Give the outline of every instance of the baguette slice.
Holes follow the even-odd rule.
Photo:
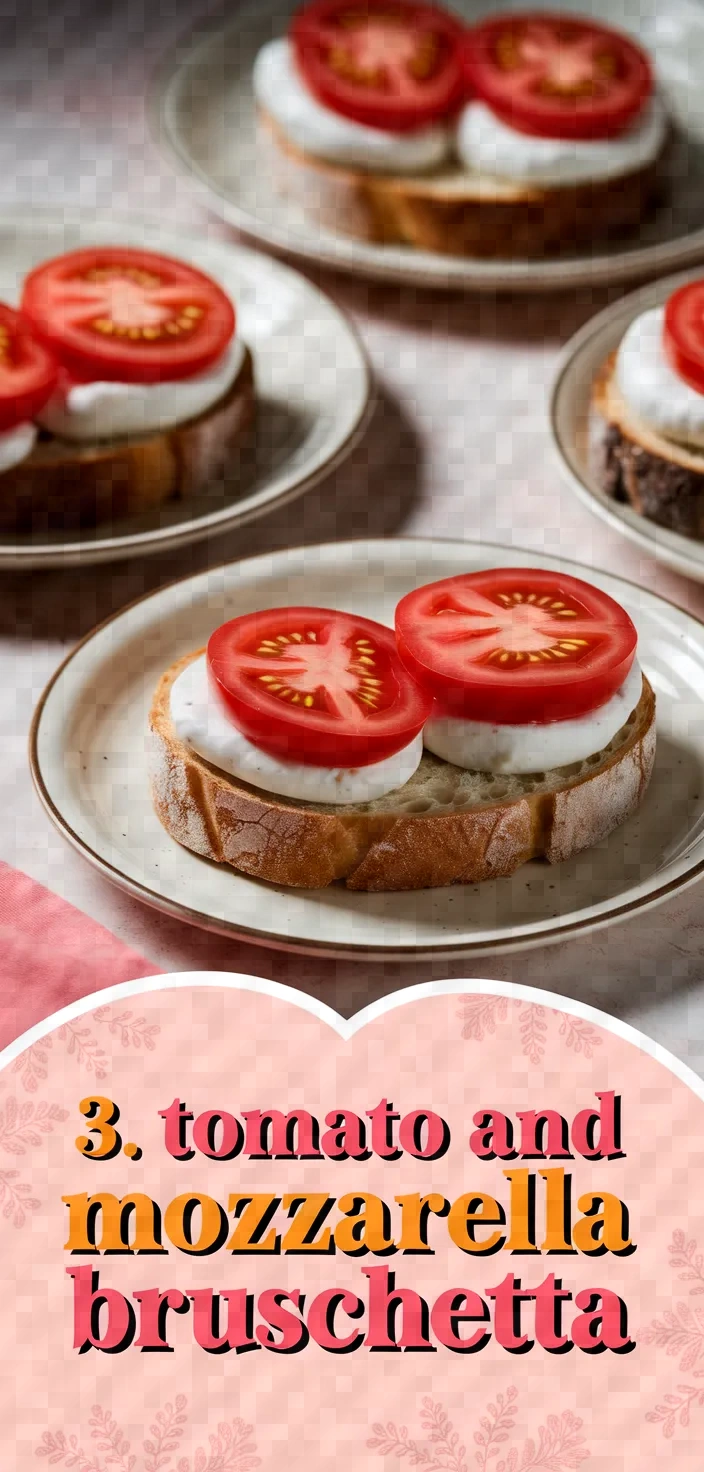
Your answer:
[[[417,176],[393,176],[332,164],[304,152],[289,140],[271,115],[260,110],[260,135],[277,190],[301,206],[309,218],[323,229],[378,244],[400,243],[439,254],[485,258],[533,258],[575,250],[581,245],[638,227],[657,195],[660,171],[660,158],[642,168],[610,180],[549,188],[516,184],[492,176],[472,175],[458,168]]]
[[[0,474],[0,531],[28,532],[65,531],[116,521],[155,509],[163,503],[192,496],[220,476],[255,414],[253,359],[249,350],[238,375],[228,392],[203,414],[167,430],[81,445],[42,433],[30,455],[21,463]]]
[[[593,386],[590,432],[590,462],[593,474],[604,492],[615,500],[629,503],[638,513],[664,527],[695,539],[704,539],[704,453],[691,450],[658,434],[629,410],[619,390],[615,376],[616,352],[602,366]]]
[[[197,755],[177,738],[170,716],[171,685],[186,666],[205,651],[199,650],[180,659],[162,676],[150,714],[152,795],[157,815],[168,833],[180,844],[201,856],[278,885],[318,889],[342,880],[351,890],[396,891],[475,883],[510,875],[530,858],[543,857],[555,864],[603,840],[636,810],[650,781],[655,755],[655,698],[645,677],[640,702],[622,730],[602,752],[583,763],[531,777],[501,777],[463,771],[425,752],[418,773],[402,789],[369,803],[340,806],[304,803],[277,797],[229,777]]]

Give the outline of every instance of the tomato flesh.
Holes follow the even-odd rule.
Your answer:
[[[7,432],[25,422],[32,420],[48,400],[56,385],[59,368],[51,355],[33,333],[30,325],[24,317],[4,304],[0,304],[0,432]]]
[[[325,767],[357,768],[383,760],[408,746],[424,725],[432,704],[431,697],[418,688],[400,660],[392,631],[368,619],[324,609],[292,607],[241,616],[220,627],[209,640],[207,657],[210,681],[239,731],[265,752],[292,762]]]
[[[468,719],[503,724],[546,723],[577,718],[598,708],[612,697],[624,683],[635,658],[637,633],[628,615],[614,600],[585,582],[563,574],[518,568],[487,571],[451,578],[410,593],[399,604],[395,618],[399,652],[411,675],[431,693],[445,713]]]
[[[663,341],[666,354],[671,365],[680,378],[698,392],[704,394],[704,280],[687,284],[676,291],[668,300],[665,310]]]
[[[463,99],[462,27],[458,21],[434,5],[416,3],[412,0],[314,0],[294,16],[291,33],[297,64],[307,86],[322,103],[351,120],[378,129],[397,132],[413,131],[430,124],[458,109]]]
[[[653,91],[654,81],[649,57],[633,40],[607,27],[585,20],[544,12],[493,17],[472,28],[465,39],[465,68],[471,90],[503,120],[520,132],[557,139],[603,139],[620,135],[643,109]]]
[[[235,330],[235,311],[225,292],[205,274],[181,262],[151,252],[124,248],[94,247],[69,253],[38,266],[26,278],[21,305],[34,329],[65,368],[77,379],[150,383],[183,379],[205,371],[222,356]]]

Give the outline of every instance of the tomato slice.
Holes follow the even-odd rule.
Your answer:
[[[408,594],[399,604],[395,618],[399,651],[410,672],[439,702],[444,712],[469,719],[506,724],[548,723],[583,716],[605,703],[623,685],[635,657],[637,633],[628,615],[613,599],[585,582],[560,573],[518,568],[484,571],[448,579]]]
[[[69,253],[38,266],[26,278],[21,306],[37,332],[74,377],[85,380],[110,380],[145,383],[187,378],[206,370],[222,355],[235,330],[235,311],[225,292],[205,274],[181,262],[150,252],[128,248],[94,247]]]
[[[314,0],[295,15],[290,32],[299,69],[310,90],[324,104],[345,117],[374,128],[397,132],[413,131],[434,122],[460,107],[464,93],[462,50],[463,27],[457,20],[437,7],[408,0]]]
[[[0,303],[0,432],[6,432],[25,422],[33,419],[50,397],[58,379],[58,368],[53,358],[42,344],[36,339],[27,320],[6,305]]]
[[[361,768],[384,759],[405,748],[424,727],[433,701],[418,688],[399,658],[393,631],[375,622],[342,612],[306,607],[292,607],[245,615],[224,624],[210,639],[207,655],[211,679],[239,729],[262,750],[293,762],[328,767]]]
[[[471,89],[503,120],[520,132],[556,139],[602,139],[620,135],[643,109],[653,90],[653,72],[648,56],[635,42],[611,28],[589,21],[556,14],[538,12],[493,17],[472,28],[465,39],[465,67]]]
[[[666,354],[673,369],[687,384],[698,392],[704,394],[704,280],[688,284],[678,289],[668,300],[665,310],[663,341]]]

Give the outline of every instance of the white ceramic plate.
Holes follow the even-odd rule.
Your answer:
[[[568,483],[584,504],[617,532],[663,563],[700,582],[704,582],[704,543],[661,527],[624,505],[606,496],[589,470],[589,424],[592,386],[596,375],[610,353],[616,349],[631,322],[644,311],[663,304],[678,286],[701,276],[701,271],[691,271],[664,279],[635,291],[591,320],[570,340],[562,354],[552,389],[550,405],[550,427],[563,473]]]
[[[206,489],[206,493],[141,517],[72,534],[0,535],[0,568],[67,566],[159,552],[226,531],[262,516],[310,487],[350,453],[365,424],[372,392],[366,356],[351,324],[333,303],[295,271],[243,247],[161,229],[157,223],[140,218],[105,218],[35,210],[21,213],[4,212],[0,221],[0,300],[16,302],[25,273],[40,260],[83,245],[106,242],[146,247],[189,260],[220,281],[236,302],[240,329],[254,356],[258,403],[257,424],[240,466],[230,479]]]
[[[616,578],[546,557],[541,562],[588,578],[624,603],[639,627],[641,660],[659,698],[659,749],[654,779],[640,812],[601,846],[556,868],[532,862],[510,879],[481,885],[402,894],[358,894],[336,886],[321,892],[286,890],[249,879],[191,855],[167,836],[153,813],[148,790],[145,735],[148,707],[160,673],[183,653],[205,643],[215,625],[244,611],[303,602],[352,610],[391,624],[397,600],[413,587],[475,567],[534,565],[535,553],[447,541],[398,540],[346,543],[292,550],[246,561],[179,582],[137,603],[102,626],[74,651],[50,683],[37,711],[32,734],[32,768],[40,797],[64,836],[120,887],[155,907],[207,928],[293,951],[401,960],[503,951],[543,944],[626,917],[693,882],[704,866],[704,625],[661,599]]]
[[[153,117],[157,137],[186,172],[207,188],[211,201],[230,223],[268,246],[370,277],[440,288],[539,290],[633,279],[686,265],[704,256],[704,97],[700,83],[704,70],[704,8],[690,0],[624,0],[616,16],[611,0],[560,0],[560,8],[609,20],[638,36],[656,59],[659,76],[684,137],[672,160],[672,188],[667,202],[632,241],[596,246],[592,253],[541,261],[459,259],[397,246],[373,246],[335,235],[309,223],[300,208],[278,196],[266,171],[257,167],[256,113],[251,84],[252,64],[263,42],[283,33],[299,0],[246,0],[235,12],[184,43],[162,69],[154,94]],[[484,0],[452,0],[450,6],[471,22],[498,8]],[[536,9],[531,0],[502,7]]]

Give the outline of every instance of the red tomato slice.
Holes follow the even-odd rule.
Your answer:
[[[188,265],[151,252],[122,248],[95,247],[72,252],[38,266],[26,278],[22,301],[23,310],[45,342],[76,379],[109,380],[146,383],[187,378],[206,370],[222,355],[235,330],[235,313],[231,302],[222,289],[206,275]]]
[[[704,280],[685,285],[677,290],[669,299],[666,306],[663,339],[666,355],[677,374],[690,386],[704,395]]]
[[[50,397],[58,377],[58,368],[53,358],[33,334],[29,323],[21,315],[0,303],[0,432],[8,431],[20,424],[33,419]]]
[[[620,135],[643,109],[654,86],[651,64],[645,52],[629,38],[602,25],[562,15],[538,12],[494,17],[472,28],[465,39],[465,67],[471,89],[502,119],[520,132],[557,139],[601,139]]]
[[[324,104],[347,118],[374,128],[397,132],[414,131],[447,115],[461,105],[464,93],[462,54],[463,26],[455,19],[435,6],[407,0],[314,0],[294,16],[291,33],[298,66],[310,90]]]
[[[546,723],[579,717],[603,705],[623,685],[635,657],[637,634],[629,616],[612,598],[582,581],[563,574],[518,568],[485,571],[447,579],[407,595],[397,607],[396,626],[400,654],[412,675],[438,700],[446,712],[469,719],[506,724]]]
[[[293,762],[329,767],[357,768],[381,761],[406,747],[424,726],[433,701],[416,686],[398,657],[393,631],[364,618],[323,609],[296,607],[244,615],[225,624],[210,639],[207,654],[210,677],[236,724],[248,739],[267,752]]]

